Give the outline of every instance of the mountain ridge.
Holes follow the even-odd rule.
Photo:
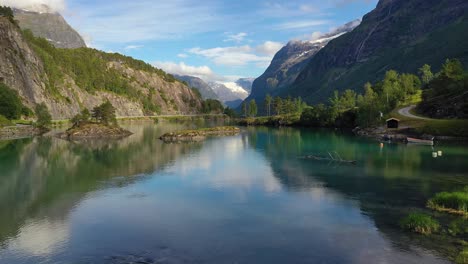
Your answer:
[[[35,36],[41,37],[47,40],[57,48],[81,48],[87,46],[80,34],[70,26],[60,13],[54,12],[46,5],[39,5],[41,6],[34,7],[30,10],[26,9],[13,8],[15,19],[19,22],[19,26],[23,29],[28,29],[32,31]],[[30,11],[34,9],[36,11]]]
[[[333,40],[310,60],[291,86],[286,90],[281,92],[280,96],[300,96],[309,103],[327,102],[335,90],[353,89],[361,93],[366,82],[375,82],[382,78],[386,71],[392,69],[402,72],[416,73],[419,67],[425,64],[429,64],[438,67],[448,58],[459,58],[463,63],[468,63],[468,39],[465,32],[468,28],[468,2],[461,0],[444,0],[440,1],[432,0],[381,0],[375,9],[364,16],[361,24],[352,31]]]
[[[117,116],[138,116],[160,114],[188,114],[199,113],[201,108],[201,100],[194,91],[164,72],[145,63],[119,54],[111,54],[87,48],[69,49],[56,49],[47,40],[34,37],[30,31],[23,32],[6,17],[0,17],[0,47],[2,51],[0,55],[0,80],[12,89],[17,91],[24,104],[31,109],[39,103],[45,103],[54,119],[66,119],[72,117],[84,108],[90,109],[108,99],[116,109]]]

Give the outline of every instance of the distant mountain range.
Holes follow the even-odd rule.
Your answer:
[[[185,75],[180,75],[174,74],[174,77],[178,79],[179,80],[186,82],[191,88],[197,89],[200,93],[203,99],[218,99],[217,95],[210,85],[203,80],[197,77]]]
[[[234,82],[206,82],[198,77],[183,75],[173,75],[178,79],[186,82],[191,87],[199,90],[201,94],[204,99],[215,99],[219,100],[229,107],[234,108],[238,107],[247,96],[248,96],[251,89],[254,78],[241,78]]]
[[[71,27],[59,13],[53,12],[46,5],[37,5],[32,7],[32,11],[28,9],[13,9],[15,17],[22,29],[28,29],[32,31],[35,36],[38,36],[46,39],[57,48],[77,48],[86,47],[86,44],[82,37]]]

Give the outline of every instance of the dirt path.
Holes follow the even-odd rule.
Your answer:
[[[411,113],[410,111],[416,107],[415,105],[410,105],[412,106],[405,107],[398,110],[398,113],[403,116],[415,119],[430,120],[430,118],[428,118],[417,116]]]

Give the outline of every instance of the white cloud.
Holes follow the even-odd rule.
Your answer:
[[[222,17],[218,11],[220,3],[212,1],[201,4],[197,1],[193,0],[182,0],[160,1],[147,0],[131,1],[118,1],[102,0],[94,2],[92,8],[84,4],[76,3],[70,4],[70,9],[74,9],[75,15],[68,17],[70,23],[79,29],[80,31],[90,35],[97,46],[104,46],[112,44],[142,42],[146,41],[185,38],[201,33],[211,32],[215,30],[220,30],[230,21],[228,17]],[[225,23],[221,23],[222,19]]]
[[[305,29],[309,30],[309,29],[314,27],[328,24],[331,21],[325,20],[300,20],[302,21],[297,21],[287,22],[277,25],[275,28],[279,30],[292,30]]]
[[[207,66],[192,66],[188,65],[183,62],[178,63],[172,62],[154,62],[153,65],[164,70],[165,71],[173,74],[184,75],[194,76],[200,78],[204,80],[214,80],[220,78]]]
[[[235,93],[241,94],[244,98],[242,99],[244,99],[248,96],[248,92],[244,89],[234,82],[219,82],[221,83],[225,86],[230,90]]]
[[[266,64],[267,66],[271,60],[271,56],[260,56],[254,53],[254,49],[248,45],[242,46],[218,47],[209,49],[193,48],[189,50],[190,53],[208,58],[216,64],[218,65],[231,66],[244,66],[250,63],[255,63],[258,67],[262,67]]]
[[[248,35],[248,34],[244,32],[239,32],[241,33],[233,34],[227,34],[227,38],[223,41],[226,42],[235,42],[239,43],[243,41],[244,41],[245,37],[249,36]]]
[[[256,50],[258,53],[270,56],[274,56],[283,46],[283,44],[278,42],[268,41],[267,41],[262,44],[257,46],[256,49]]]
[[[51,10],[50,9],[49,11],[58,12],[62,12],[65,10],[66,6],[65,0],[0,0],[0,5],[13,7],[17,8],[30,10],[33,11],[44,12],[48,11],[44,9],[44,5],[48,6]]]
[[[188,56],[188,55],[184,53],[181,53],[177,55],[179,58],[187,58]]]
[[[124,48],[126,50],[132,50],[139,49],[145,46],[141,45],[129,45]]]

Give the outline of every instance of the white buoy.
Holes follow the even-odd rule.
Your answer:
[[[437,152],[433,152],[432,155],[433,158],[437,158],[438,157],[438,153]]]
[[[437,153],[440,158],[443,154],[442,151],[438,151]]]

